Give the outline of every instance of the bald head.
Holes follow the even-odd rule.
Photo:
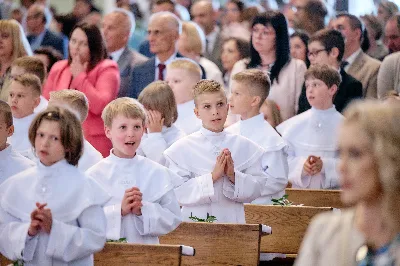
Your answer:
[[[126,46],[128,42],[131,35],[132,29],[135,26],[132,23],[133,15],[132,19],[127,12],[129,11],[122,10],[118,9],[118,10],[112,12],[108,14],[104,17],[102,25],[102,29],[107,49],[110,53],[121,49]]]
[[[149,20],[149,25],[152,24],[157,24],[161,22],[169,29],[176,31],[179,35],[181,32],[181,22],[179,18],[174,14],[170,12],[159,12],[152,15],[151,16]]]

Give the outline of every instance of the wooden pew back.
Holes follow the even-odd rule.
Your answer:
[[[12,261],[9,260],[1,254],[0,255],[0,266],[7,266],[5,265],[13,264]]]
[[[191,223],[183,222],[177,229],[166,235],[160,237],[160,244],[188,245],[195,248],[195,256],[186,256],[182,257],[182,265],[258,265],[259,260],[259,256],[261,232],[261,225],[257,224],[233,224],[211,223]]]
[[[303,189],[299,189],[287,188],[286,193],[288,196],[288,200],[292,202],[297,205],[303,204],[304,206],[325,207],[339,208],[339,209],[344,207],[340,199],[340,195],[341,191],[339,190],[323,190]]]
[[[94,255],[94,266],[108,266],[113,265],[113,266],[136,265],[154,265],[165,266],[169,265],[171,266],[181,266],[182,251],[182,247],[177,245],[146,245],[138,244],[116,243],[106,243],[104,249]]]
[[[259,205],[245,204],[245,214],[247,223],[261,223],[270,226],[272,229],[272,234],[262,238],[260,251],[267,253],[297,254],[301,243],[307,228],[312,218],[319,213],[332,210],[332,208],[324,207],[287,206]]]

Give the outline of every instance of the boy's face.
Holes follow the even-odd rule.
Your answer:
[[[229,107],[231,111],[231,113],[240,115],[244,115],[250,111],[253,107],[257,107],[255,105],[255,97],[250,94],[248,86],[245,83],[236,81],[232,81],[231,90],[232,90],[231,95],[229,99]],[[259,103],[256,104],[259,105]]]
[[[332,106],[333,98],[333,97],[337,90],[337,86],[335,85],[334,85],[330,88],[321,80],[313,78],[308,78],[305,83],[306,87],[306,91],[307,99],[310,105],[315,108],[317,109],[324,110],[329,108]]]
[[[105,131],[106,135],[111,141],[113,145],[113,151],[115,156],[122,158],[133,158],[139,145],[144,132],[143,120],[139,118],[129,118],[122,115],[117,115],[112,121],[111,127],[105,127]]]
[[[7,123],[6,123],[4,114],[0,112],[0,151],[6,148],[6,144],[7,140],[8,137],[12,136],[13,132],[14,132],[14,126],[7,126]]]
[[[41,163],[47,166],[50,166],[59,161],[65,158],[65,153],[66,151],[61,141],[61,133],[60,126],[59,122],[43,119],[38,128],[36,133],[35,142],[35,147],[36,154],[40,160]]]
[[[192,91],[194,87],[198,80],[193,79],[193,74],[185,69],[171,69],[167,68],[166,81],[173,91],[177,102],[182,103],[193,99]]]
[[[8,103],[11,107],[13,118],[23,118],[33,113],[35,108],[39,105],[40,101],[40,96],[35,96],[32,89],[24,86],[18,82],[13,81],[10,85],[10,89],[8,99]]]
[[[196,102],[196,106],[194,110],[197,117],[201,120],[204,127],[209,130],[215,132],[220,132],[223,130],[224,126],[227,116],[229,107],[227,101],[225,94],[222,92],[215,92],[213,93],[205,93],[198,96]]]
[[[309,54],[308,52],[308,57],[310,61],[311,65],[324,64],[331,65],[330,63],[330,59],[329,54],[326,50],[326,48],[318,41],[314,41],[308,44],[308,46]]]

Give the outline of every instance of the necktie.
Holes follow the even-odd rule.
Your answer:
[[[161,63],[159,64],[158,65],[158,72],[159,70],[158,75],[158,80],[164,80],[163,70],[164,71],[166,67],[166,65]]]
[[[341,69],[342,67],[344,69],[348,64],[349,66],[349,62],[345,61],[342,61],[341,65]]]

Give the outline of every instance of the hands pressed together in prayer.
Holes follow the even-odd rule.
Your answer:
[[[212,172],[212,176],[213,182],[215,182],[225,175],[227,176],[232,183],[236,183],[235,182],[234,163],[230,152],[229,149],[224,149],[217,157],[215,166]]]
[[[142,194],[139,189],[140,188],[134,187],[133,187],[126,190],[121,204],[121,216],[125,216],[130,213],[140,216],[142,215],[141,208],[143,206],[142,201]]]
[[[305,163],[304,162],[303,170],[307,175],[311,175],[312,176],[317,174],[321,172],[323,165],[321,158],[316,156],[310,155],[307,159]]]
[[[149,133],[162,132],[162,128],[164,124],[164,119],[159,111],[153,110],[148,110],[147,113],[147,122],[146,126],[149,132]]]
[[[42,204],[40,203],[36,203],[37,208],[31,213],[31,221],[28,233],[31,237],[35,236],[42,230],[48,234],[50,234],[52,226],[52,214],[50,209],[46,208],[47,204],[47,203]]]

